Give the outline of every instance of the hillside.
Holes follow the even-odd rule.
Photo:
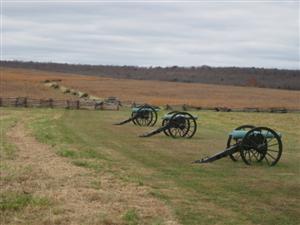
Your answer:
[[[259,68],[217,67],[204,66],[198,67],[180,67],[176,66],[170,67],[147,67],[125,66],[101,65],[90,65],[50,63],[27,62],[13,61],[1,61],[1,67],[32,69],[35,69],[52,72],[72,73],[73,74],[90,75],[100,77],[122,78],[126,79],[149,80],[170,81],[175,82],[198,83],[241,86],[248,86],[266,88],[284,89],[295,90],[300,90],[300,70],[294,70],[272,69]]]
[[[50,89],[44,86],[43,80],[48,80],[57,79],[61,80],[59,83],[65,86],[86,92],[91,95],[97,96],[103,98],[111,96],[116,96],[122,101],[126,101],[161,105],[170,104],[186,104],[204,107],[211,107],[222,106],[234,108],[251,107],[265,108],[276,107],[285,107],[291,109],[299,109],[299,105],[300,91],[293,91],[263,88],[247,87],[241,87],[225,85],[219,85],[192,83],[157,81],[132,80],[128,79],[119,79],[71,74],[25,69],[21,69],[1,68],[1,80],[0,85],[2,97],[8,97],[25,96],[37,98],[67,99],[75,97],[69,94],[63,94],[58,90]]]

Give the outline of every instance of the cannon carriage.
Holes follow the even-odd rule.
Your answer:
[[[251,125],[245,125],[237,128],[230,133],[227,143],[227,148],[224,150],[210,157],[208,157],[198,160],[194,161],[194,163],[206,163],[215,161],[228,156],[234,161],[237,161],[241,158],[247,165],[251,165],[257,163],[266,162],[268,166],[275,166],[280,159],[282,152],[282,147],[281,134],[276,132],[268,127],[255,127]]]
[[[117,125],[122,125],[131,122],[133,122],[134,125],[143,126],[154,126],[156,123],[158,118],[157,111],[159,111],[159,108],[157,107],[151,106],[147,104],[136,107],[134,107],[132,108],[131,117],[121,122],[114,124]]]
[[[192,138],[196,132],[197,130],[197,117],[185,112],[184,112],[173,111],[168,113],[162,117],[162,126],[159,128],[155,130],[148,133],[146,133],[140,136],[141,137],[149,137],[162,132],[167,136],[170,136],[174,138],[180,138],[178,137],[188,138]]]

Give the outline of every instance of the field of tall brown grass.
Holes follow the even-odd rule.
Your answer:
[[[160,105],[169,104],[186,104],[203,107],[214,107],[218,106],[235,108],[246,107],[257,107],[261,108],[278,107],[285,107],[291,109],[295,109],[300,108],[300,91],[293,91],[273,89],[249,87],[228,86],[191,83],[170,82],[158,81],[149,81],[122,79],[118,79],[70,74],[49,72],[25,69],[21,69],[1,68],[1,81],[0,85],[2,97],[10,97],[23,96],[41,98],[70,99],[75,97],[69,94],[64,94],[56,90],[47,88],[42,82],[46,80],[54,80],[59,79],[62,85],[82,91],[86,92],[91,95],[97,96],[103,98],[111,96],[116,96],[122,101],[130,101]]]

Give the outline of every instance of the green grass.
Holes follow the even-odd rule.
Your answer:
[[[82,167],[93,169],[99,172],[99,170],[100,172],[102,168],[100,164],[96,162],[92,162],[83,160],[76,160],[71,162],[73,163],[73,164],[77,166]]]
[[[14,159],[15,157],[16,151],[16,147],[11,143],[7,140],[6,133],[11,127],[15,125],[17,120],[13,115],[10,115],[6,117],[0,117],[0,140],[0,160],[3,159]]]
[[[28,125],[39,141],[53,146],[59,155],[69,158],[75,165],[98,171],[111,173],[123,181],[150,187],[149,195],[161,200],[171,208],[180,222],[187,225],[216,224],[263,224],[270,225],[279,224],[292,225],[300,223],[299,163],[300,143],[300,114],[240,113],[191,112],[199,116],[198,125],[198,132],[192,140],[172,139],[161,134],[148,138],[138,138],[138,135],[153,129],[137,127],[132,124],[117,126],[111,124],[129,117],[129,111],[112,112],[108,111],[70,111],[38,109],[30,110],[31,119]],[[224,148],[230,131],[243,124],[253,124],[257,126],[268,126],[282,132],[284,148],[282,157],[277,166],[271,168],[265,165],[247,167],[243,162],[234,162],[226,158],[210,164],[203,165],[190,163],[195,160],[216,153]],[[123,213],[125,222],[133,224],[139,224],[139,220],[128,211]],[[53,116],[59,112],[63,115],[59,119]],[[14,111],[12,108],[5,111]],[[161,117],[165,112],[160,112]]]
[[[57,152],[57,154],[64,157],[73,158],[78,158],[78,153],[74,151],[66,149],[59,149]]]
[[[46,198],[42,197],[37,197],[30,194],[21,193],[13,192],[5,192],[0,194],[0,210],[3,211],[17,211],[22,209],[28,206],[35,207],[39,207],[48,206],[50,205],[50,201]]]
[[[123,215],[123,219],[126,223],[128,225],[138,225],[139,217],[135,209],[131,209],[129,210]]]

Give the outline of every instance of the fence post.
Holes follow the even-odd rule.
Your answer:
[[[2,105],[2,98],[0,96],[0,108]]]
[[[27,104],[27,97],[25,97],[24,100],[24,107],[25,107],[29,106]]]
[[[18,105],[18,101],[19,99],[18,96],[15,100],[15,107],[19,106]]]
[[[51,97],[49,100],[49,104],[50,108],[53,108],[53,99]]]
[[[70,103],[68,99],[66,102],[67,104],[66,109],[70,109]]]
[[[172,110],[172,107],[171,106],[167,104],[165,107],[166,110]]]
[[[78,99],[76,102],[76,109],[79,109],[80,107],[80,101]]]

